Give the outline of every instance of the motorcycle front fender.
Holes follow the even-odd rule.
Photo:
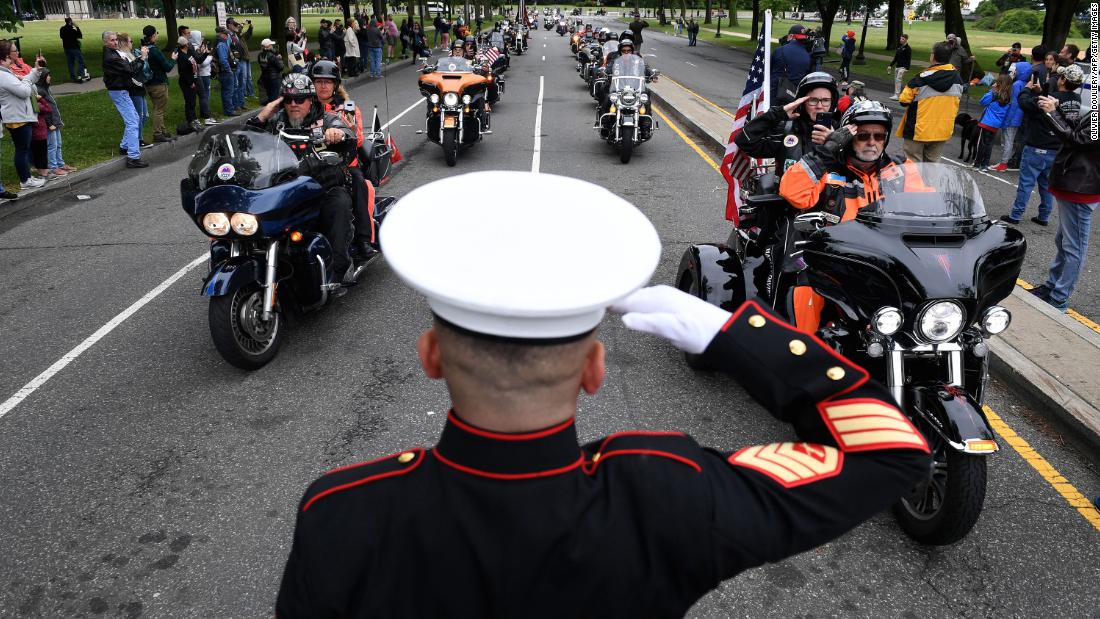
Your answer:
[[[201,292],[203,296],[212,297],[228,295],[253,282],[260,282],[259,278],[264,271],[263,266],[258,258],[247,256],[237,256],[225,260],[214,266],[204,281]]]
[[[741,263],[736,254],[723,245],[713,244],[696,244],[688,247],[683,254],[677,272],[677,287],[681,290],[692,293],[711,304],[732,312],[742,305],[746,299]]]
[[[943,384],[924,384],[907,386],[907,405],[916,420],[923,421],[922,425],[939,434],[951,447],[960,452],[978,455],[986,455],[994,453],[996,449],[975,449],[970,442],[995,442],[995,434],[980,404],[964,388]]]

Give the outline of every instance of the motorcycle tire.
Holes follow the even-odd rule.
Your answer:
[[[983,506],[987,483],[987,457],[960,453],[938,437],[931,442],[933,454],[933,465],[931,478],[927,482],[919,484],[912,494],[899,500],[892,509],[900,526],[911,538],[920,543],[930,545],[947,545],[958,541],[966,536],[977,522]]]
[[[271,321],[265,324],[259,317],[263,301],[263,289],[256,283],[241,287],[231,294],[210,298],[208,316],[211,336],[216,349],[227,362],[236,367],[247,370],[254,370],[263,367],[275,357],[284,338],[283,315],[277,304]]]
[[[634,135],[635,127],[622,127],[620,131],[621,141],[619,145],[620,162],[627,165],[630,161],[632,156],[634,144]]]
[[[444,131],[443,135],[442,144],[445,160],[449,167],[455,166],[457,162],[458,150],[458,142],[457,129],[449,129]]]
[[[693,276],[691,272],[685,272],[681,278],[677,285],[678,289],[691,295],[698,298],[702,298],[700,292],[698,278]],[[684,352],[685,363],[691,368],[696,371],[712,371],[716,369],[713,363],[707,361],[703,355]]]

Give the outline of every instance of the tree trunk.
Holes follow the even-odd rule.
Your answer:
[[[271,25],[271,37],[276,43],[276,48],[280,54],[285,56],[286,52],[285,20],[290,16],[287,9],[287,3],[283,0],[268,0],[267,4],[269,17]]]
[[[906,9],[905,0],[889,0],[888,17],[887,16],[888,25],[886,50],[891,51],[896,49],[900,35],[904,33],[903,27]]]
[[[751,34],[751,40],[755,41],[759,39],[761,28],[761,20],[763,19],[764,15],[760,8],[760,0],[752,0],[752,8],[753,12]]]
[[[739,27],[739,20],[737,15],[738,5],[739,4],[738,0],[729,0],[728,4],[729,22],[729,27],[734,28]]]
[[[862,31],[857,55],[854,59],[854,64],[861,65],[865,64],[864,47],[866,41],[867,35],[868,24],[871,11],[869,7],[865,7],[864,17]]]
[[[680,14],[681,19],[687,20],[686,11],[686,0],[679,0]]]
[[[178,37],[177,31],[176,0],[163,0],[162,4],[166,23],[166,30],[167,36],[162,36],[160,40],[168,42],[167,48],[174,49],[176,46],[174,42]]]
[[[853,7],[855,0],[848,0],[846,10],[846,23],[851,26],[852,21]]]
[[[712,22],[713,4],[713,0],[706,0],[705,9],[705,15],[704,24],[711,24]]]
[[[830,40],[833,23],[835,16],[839,9],[839,4],[840,0],[817,0],[817,4],[821,18],[821,30],[820,35],[824,38],[826,46],[826,50],[830,49]]]
[[[1073,22],[1075,2],[1068,0],[1044,0],[1046,11],[1044,16],[1042,45],[1049,50],[1061,50],[1065,43]]]
[[[944,23],[945,35],[955,33],[965,48],[972,51],[968,41],[963,20],[961,11],[960,0],[943,0],[944,16]]]

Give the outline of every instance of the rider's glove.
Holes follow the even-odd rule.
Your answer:
[[[611,311],[623,314],[623,323],[630,329],[663,337],[683,351],[694,354],[702,353],[730,318],[731,314],[697,297],[666,285],[660,285],[640,289],[612,306]]]
[[[851,142],[854,136],[847,127],[841,127],[831,133],[824,143],[820,148],[821,152],[829,158],[835,161],[840,159],[845,149]]]

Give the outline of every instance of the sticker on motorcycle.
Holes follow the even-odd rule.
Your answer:
[[[220,166],[219,167],[216,173],[217,177],[221,180],[226,181],[232,179],[235,174],[235,169],[233,165],[227,163]]]

